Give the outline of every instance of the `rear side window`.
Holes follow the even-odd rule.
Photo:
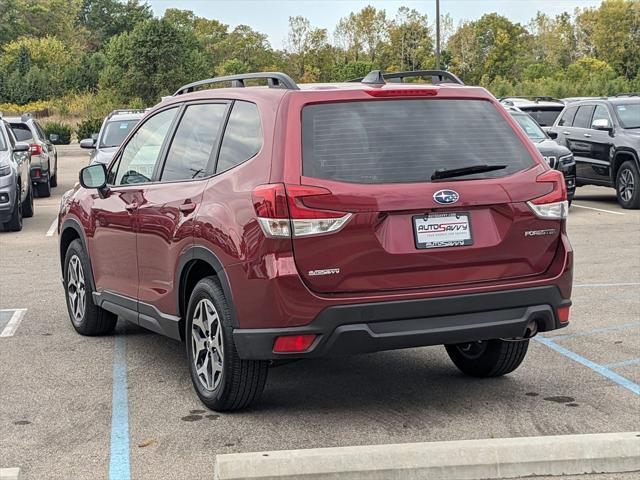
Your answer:
[[[568,107],[564,112],[558,123],[558,126],[572,126],[577,110],[577,107]]]
[[[217,144],[226,110],[228,104],[204,104],[188,105],[178,127],[172,143],[169,149],[161,179],[163,181],[174,181],[201,178],[210,174],[207,167],[215,154],[215,148]]]
[[[575,116],[573,123],[573,127],[582,128],[590,128],[592,113],[593,115],[594,106],[580,106]]]
[[[18,123],[12,123],[11,126],[13,132],[18,142],[33,142],[33,137],[32,132],[26,124]]]
[[[303,152],[303,172],[304,176],[356,183],[394,183],[429,182],[434,171],[441,168],[448,169],[480,165],[508,165],[505,169],[460,177],[465,179],[502,177],[533,165],[534,161],[510,125],[490,102],[479,100],[388,100],[311,105],[304,108],[302,114]]]
[[[4,151],[7,150],[7,143],[5,140],[4,133],[2,130],[2,128],[0,128],[0,151]]]
[[[216,170],[218,172],[223,172],[253,157],[260,151],[263,141],[261,123],[259,113],[256,105],[252,103],[241,101],[235,101],[224,135]]]
[[[544,126],[550,126],[554,124],[563,107],[556,108],[552,107],[540,107],[538,108],[522,108],[522,110],[529,114],[533,118],[534,118],[539,125]]]

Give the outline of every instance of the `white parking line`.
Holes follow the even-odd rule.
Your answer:
[[[18,480],[21,478],[20,473],[20,468],[0,468],[0,479],[5,480]]]
[[[45,235],[46,237],[50,237],[53,236],[56,231],[57,228],[58,218],[56,217],[51,224]]]
[[[614,214],[619,215],[625,215],[625,213],[621,212],[612,211],[610,210],[602,209],[591,207],[580,205],[574,203],[573,202],[572,207],[587,209],[601,212]]]
[[[3,330],[0,334],[0,338],[8,337],[13,336],[24,316],[28,309],[16,309],[14,310],[0,310],[6,312],[10,311],[14,311],[13,315]]]
[[[573,287],[576,288],[602,288],[619,287],[623,287],[640,286],[640,282],[631,282],[629,283],[605,283],[583,284],[574,284]]]

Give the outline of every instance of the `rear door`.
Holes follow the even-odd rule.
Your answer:
[[[602,104],[595,105],[595,108],[589,130],[583,133],[586,142],[589,146],[589,151],[588,155],[581,165],[582,176],[597,181],[595,182],[609,183],[611,178],[610,173],[611,166],[609,154],[613,139],[609,131],[596,129],[594,123],[598,120],[607,120],[608,124],[612,125],[611,119],[606,107]]]
[[[295,261],[301,276],[312,290],[325,293],[344,293],[446,286],[536,275],[545,271],[552,260],[559,236],[559,227],[549,235],[527,238],[525,232],[549,227],[549,222],[537,219],[523,201],[548,193],[548,185],[536,184],[535,179],[546,168],[532,160],[537,153],[522,132],[515,133],[515,123],[489,101],[477,99],[395,99],[306,105],[302,111],[302,184],[325,187],[331,194],[303,198],[304,204],[311,208],[349,212],[353,215],[340,231],[319,236],[293,237]],[[489,164],[505,166],[499,170],[432,182],[431,176],[437,170]]]

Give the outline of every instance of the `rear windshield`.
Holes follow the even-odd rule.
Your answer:
[[[520,107],[520,109],[524,111],[536,120],[537,123],[542,126],[552,126],[555,122],[555,121],[562,111],[564,107],[562,105],[557,107]]]
[[[33,139],[32,132],[26,124],[16,123],[12,123],[11,126],[13,132],[18,142],[31,142]]]
[[[139,120],[135,119],[136,120],[128,120],[112,121],[107,123],[100,143],[100,148],[111,147],[116,147],[120,145]]]
[[[458,177],[462,179],[492,178],[505,176],[533,165],[533,160],[512,128],[490,102],[479,100],[391,100],[335,103],[305,106],[302,113],[303,153],[303,174],[310,177],[355,183],[394,183],[429,182],[434,170],[467,167],[477,165],[508,165],[505,169]]]

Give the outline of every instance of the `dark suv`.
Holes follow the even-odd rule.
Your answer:
[[[189,84],[147,113],[120,147],[110,165],[93,164],[80,171],[80,185],[63,200],[59,217],[60,254],[68,311],[74,328],[84,336],[111,333],[118,317],[185,342],[193,387],[204,404],[217,411],[244,408],[261,394],[271,360],[338,355],[442,344],[457,367],[471,376],[488,377],[506,374],[520,366],[533,334],[567,326],[572,285],[572,250],[566,234],[567,194],[562,173],[551,170],[517,124],[485,89],[445,83],[430,85],[386,83],[380,72],[373,72],[358,83],[299,85],[282,73],[258,73],[211,79]],[[228,81],[232,88],[200,89]],[[269,88],[247,87],[262,78]]]
[[[616,189],[618,202],[624,208],[639,209],[640,203],[640,97],[632,95],[621,95],[616,97],[593,99],[589,99],[572,103],[566,107],[549,133],[559,143],[566,146],[573,152],[576,163],[577,186],[588,185],[610,186]]]

